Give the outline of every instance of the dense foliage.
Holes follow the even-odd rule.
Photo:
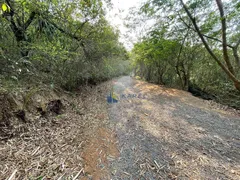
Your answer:
[[[96,83],[103,80],[126,73],[128,65],[128,55],[123,45],[119,41],[119,32],[110,25],[105,18],[105,8],[111,5],[109,1],[95,0],[73,0],[69,1],[63,0],[44,1],[34,0],[0,0],[2,8],[0,20],[0,81],[7,84],[11,83],[15,84],[24,82],[31,83],[46,83],[63,87],[69,90],[75,88],[80,84],[87,83]]]
[[[74,89],[81,84],[90,83],[95,83],[120,75],[127,74],[130,70],[128,54],[122,43],[119,42],[119,32],[111,26],[105,17],[106,11],[111,5],[110,0],[55,0],[51,1],[27,0],[0,0],[1,7],[0,28],[0,74],[1,86],[12,84],[33,83],[42,83],[60,86],[68,90]],[[186,90],[207,94],[207,99],[215,99],[226,102],[232,101],[231,104],[236,107],[240,106],[239,94],[240,88],[240,47],[240,4],[238,0],[223,1],[219,0],[190,0],[186,1],[178,0],[147,0],[132,18],[133,22],[129,27],[133,27],[142,23],[148,25],[147,20],[151,21],[151,25],[144,37],[135,44],[131,54],[132,63],[135,74],[151,82],[179,88]]]
[[[152,25],[151,29],[134,47],[131,55],[136,75],[153,82],[196,92],[204,96],[208,99],[216,99],[222,102],[230,104],[235,107],[240,107],[239,95],[240,87],[240,61],[239,56],[240,50],[239,46],[240,42],[240,3],[236,0],[227,1],[215,0],[210,1],[206,0],[196,1],[197,0],[182,1],[148,0],[137,13],[141,15],[141,19],[154,20],[155,24]]]

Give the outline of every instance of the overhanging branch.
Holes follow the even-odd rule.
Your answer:
[[[184,24],[186,26],[192,30],[196,32],[197,32],[196,29],[195,29],[186,23],[179,13],[178,14],[178,15],[180,19]],[[201,34],[206,38],[209,39],[222,43],[222,41],[216,38],[209,36],[205,34]],[[226,45],[230,48],[234,48],[235,47],[229,44]]]
[[[192,15],[183,1],[184,0],[180,0],[181,3],[184,9],[192,23],[198,35],[202,41],[205,47],[208,52],[212,57],[224,71],[235,84],[239,84],[240,82],[231,72],[218,58],[213,52],[205,39],[198,26],[195,19]]]
[[[62,28],[57,25],[57,24],[52,21],[48,21],[50,20],[47,21],[51,24],[62,33],[63,33],[72,38],[73,39],[78,40],[76,41],[81,41],[82,39],[82,38],[77,36],[74,34],[72,34],[68,32]]]
[[[34,19],[37,13],[33,11],[33,13],[32,11],[28,19],[25,23],[24,26],[24,30],[26,30],[32,22]]]

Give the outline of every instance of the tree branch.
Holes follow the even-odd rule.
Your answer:
[[[77,31],[82,30],[84,26],[89,20],[87,20],[83,22],[75,32],[73,35],[75,36],[77,32]]]
[[[83,40],[82,39],[82,38],[79,37],[74,34],[72,34],[66,31],[62,28],[57,25],[57,24],[52,21],[48,21],[50,20],[47,21],[51,24],[57,29],[61,32],[76,40],[79,41]]]
[[[9,13],[12,18],[14,14],[14,10],[10,2],[10,0],[6,0],[7,5],[10,7],[10,12]]]
[[[216,0],[217,5],[220,13],[222,28],[222,43],[223,53],[224,59],[230,72],[234,75],[235,73],[232,65],[229,58],[228,53],[227,46],[226,29],[227,29],[226,22],[226,18],[224,14],[223,5],[221,0]]]
[[[240,44],[240,39],[239,39],[235,46],[233,48],[233,54],[237,65],[240,67],[240,58],[238,54],[238,47]]]
[[[240,84],[240,81],[234,76],[235,75],[231,73],[228,68],[225,67],[225,66],[218,58],[213,52],[205,39],[200,30],[196,22],[195,17],[194,19],[187,7],[184,3],[183,0],[180,0],[181,3],[184,9],[191,21],[194,26],[195,29],[198,35],[203,43],[205,47],[208,52],[212,57],[224,71],[235,84],[236,85]]]
[[[240,44],[240,37],[238,41],[235,46],[237,49]]]
[[[188,35],[190,28],[188,28],[187,32],[184,37],[182,41],[181,45],[177,58],[177,63],[175,67],[178,75],[180,79],[182,87],[182,89],[185,89],[185,82],[184,82],[179,69],[179,63],[181,55],[184,45],[186,39]],[[185,72],[184,73],[185,75]]]
[[[185,22],[179,13],[178,14],[178,15],[180,19],[181,21],[182,19],[182,21],[185,25],[186,26],[192,30],[196,32],[196,29],[193,28]],[[216,38],[209,36],[205,34],[202,34],[204,37],[218,42],[222,43],[222,41]],[[234,48],[235,47],[229,44],[226,45],[230,48]]]
[[[237,65],[240,67],[240,58],[238,54],[238,50],[237,52],[238,47],[240,44],[240,38],[237,43],[234,45],[227,44],[227,46],[233,50],[233,55],[235,59]],[[178,15],[180,19],[184,24],[185,26],[196,32],[196,30],[186,23],[179,13],[177,12]],[[205,38],[209,39],[222,43],[222,41],[216,38],[203,34],[202,34]]]
[[[32,22],[34,20],[35,16],[37,13],[33,11],[33,13],[32,11],[28,19],[24,24],[24,30],[26,30]]]
[[[237,47],[239,46],[235,46],[233,49],[233,54],[237,65],[240,67],[240,58],[238,54],[238,50],[237,52],[238,48]]]

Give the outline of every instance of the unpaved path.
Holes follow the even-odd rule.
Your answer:
[[[108,110],[111,129],[115,131],[117,135],[118,146],[120,154],[115,160],[111,160],[110,169],[112,179],[182,179],[240,179],[240,118],[223,111],[214,110],[202,100],[197,98],[186,92],[167,88],[135,80],[129,77],[123,77],[113,82],[113,91],[120,96],[123,94],[140,94],[145,95],[145,99],[137,98],[131,98],[123,99],[114,104],[109,104]]]
[[[29,123],[21,123],[14,128],[12,138],[2,140],[0,132],[0,180],[10,179],[20,180],[43,180],[50,179],[63,180],[67,179],[82,180],[132,180],[145,179],[149,180],[162,179],[229,179],[240,180],[240,116],[229,111],[218,110],[206,101],[197,98],[186,92],[155,85],[134,79],[127,76],[92,87],[81,87],[76,94],[68,94],[61,92],[56,96],[63,102],[64,106],[63,114],[41,116],[37,113],[29,112]],[[132,98],[120,99],[118,103],[107,105],[106,96],[112,89],[119,96],[129,97],[129,93]],[[40,99],[46,95],[36,94]]]

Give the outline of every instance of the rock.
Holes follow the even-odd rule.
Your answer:
[[[53,112],[57,114],[60,114],[63,107],[63,105],[61,101],[62,100],[57,99],[59,100],[54,100],[49,102],[47,105],[47,110]]]
[[[19,111],[15,112],[15,114],[17,118],[23,120],[21,121],[26,122],[26,115],[24,110],[17,110]]]

